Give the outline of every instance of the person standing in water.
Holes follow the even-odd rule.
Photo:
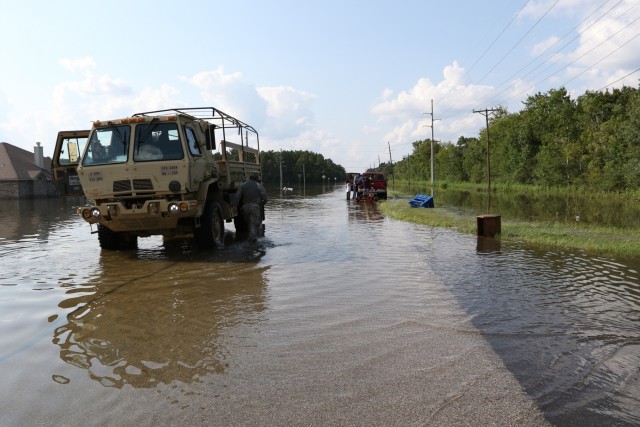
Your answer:
[[[240,186],[233,201],[232,206],[236,208],[240,205],[240,213],[248,226],[249,232],[249,242],[255,242],[260,232],[260,228],[262,221],[262,206],[267,203],[268,197],[265,188],[259,181],[259,176],[258,172],[251,172],[249,179]]]

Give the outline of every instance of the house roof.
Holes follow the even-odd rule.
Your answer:
[[[43,176],[46,178],[51,178],[50,168],[51,166],[51,159],[47,157],[44,158],[44,168],[40,168],[35,164],[34,153],[5,142],[0,142],[0,180],[32,180],[37,179]]]

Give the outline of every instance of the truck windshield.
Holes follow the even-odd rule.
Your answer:
[[[83,166],[102,165],[107,164],[122,163],[127,162],[130,130],[130,126],[126,125],[117,126],[113,125],[108,127],[94,129],[90,137],[85,154],[82,161]]]
[[[174,160],[182,159],[184,156],[182,145],[179,137],[178,128],[176,123],[156,123],[140,124],[136,126],[135,132],[134,161]]]

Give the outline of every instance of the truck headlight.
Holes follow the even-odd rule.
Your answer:
[[[99,218],[101,215],[99,208],[92,208],[90,213],[93,218]]]
[[[168,207],[168,211],[169,213],[174,215],[179,213],[180,211],[180,207],[175,203],[171,203]]]

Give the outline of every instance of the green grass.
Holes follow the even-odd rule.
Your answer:
[[[533,195],[585,197],[586,198],[631,201],[640,201],[640,189],[627,190],[621,191],[609,191],[581,186],[546,186],[523,184],[501,183],[492,183],[492,193]],[[476,192],[485,192],[487,188],[487,183],[450,182],[444,181],[438,181],[435,186],[437,193],[437,189],[462,190]],[[420,189],[426,194],[430,194],[430,182],[422,180],[413,180],[411,183],[411,188]],[[395,184],[398,188],[394,191],[390,190],[390,195],[395,195],[399,196],[403,194],[401,189],[409,187],[409,181],[401,179],[396,179]],[[391,182],[389,186],[391,189]]]
[[[594,255],[606,255],[624,257],[640,257],[640,230],[632,229],[622,229],[611,227],[592,226],[581,223],[570,224],[547,222],[529,222],[514,220],[501,217],[501,234],[495,237],[503,241],[516,241],[548,248],[580,249]],[[458,212],[441,207],[432,208],[411,208],[406,200],[389,200],[379,203],[380,210],[388,217],[404,221],[438,227],[452,228],[462,233],[477,234],[477,220],[475,215],[463,215]]]

